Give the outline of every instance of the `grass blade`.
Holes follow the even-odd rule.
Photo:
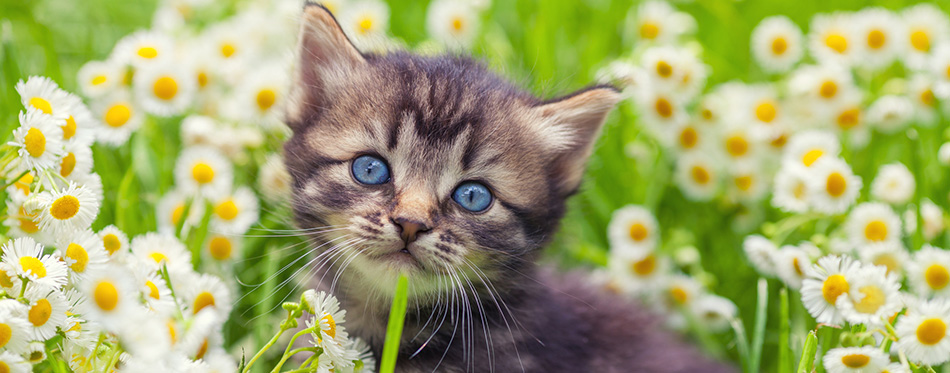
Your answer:
[[[759,278],[757,286],[757,300],[755,321],[753,338],[751,347],[750,366],[749,372],[758,372],[760,367],[762,350],[764,342],[764,335],[767,316],[768,300],[768,284],[766,278]]]
[[[797,373],[801,373],[810,372],[812,369],[812,364],[814,361],[817,350],[817,337],[815,331],[810,331],[804,344],[802,356],[798,365]]]
[[[398,279],[388,321],[386,338],[384,345],[380,371],[382,373],[390,373],[394,372],[398,350],[406,314],[408,293],[407,288],[407,278],[401,274]]]
[[[778,373],[785,373],[790,372],[792,368],[789,344],[790,332],[789,309],[788,292],[788,288],[782,288],[779,295],[780,299],[780,328],[778,358]]]

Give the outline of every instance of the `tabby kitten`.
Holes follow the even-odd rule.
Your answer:
[[[348,331],[368,342],[379,357],[397,273],[406,273],[410,284],[410,303],[396,370],[402,372],[589,372],[661,372],[728,371],[658,329],[654,319],[626,301],[607,294],[577,278],[564,278],[539,269],[534,262],[542,246],[552,238],[565,207],[565,199],[578,189],[587,159],[605,118],[621,97],[613,87],[597,86],[544,102],[508,83],[469,59],[454,57],[422,57],[400,52],[379,55],[361,53],[350,43],[331,14],[320,5],[306,5],[299,37],[299,58],[287,121],[295,134],[285,146],[285,158],[293,179],[293,210],[299,227],[307,229],[320,256],[310,263],[329,265],[329,275],[319,276],[323,287],[335,293],[345,308]]]

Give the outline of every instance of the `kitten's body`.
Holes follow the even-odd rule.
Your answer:
[[[574,279],[565,279],[537,269],[534,263],[539,251],[555,232],[567,198],[577,190],[586,161],[604,118],[620,97],[612,87],[596,87],[545,103],[510,85],[470,60],[451,57],[421,57],[403,53],[365,55],[353,48],[329,13],[320,6],[307,6],[304,13],[297,80],[287,120],[295,134],[285,147],[287,165],[294,180],[294,212],[298,224],[313,231],[312,240],[320,255],[316,261],[330,270],[320,285],[335,293],[348,313],[346,325],[351,334],[365,339],[379,357],[396,277],[405,272],[410,282],[410,304],[396,371],[600,372],[663,372],[726,371],[652,325],[654,320],[627,302]],[[476,182],[489,188],[493,202],[482,211],[465,210],[452,192],[465,182]],[[392,175],[384,182],[370,185],[356,180],[353,159],[368,155],[385,162]]]

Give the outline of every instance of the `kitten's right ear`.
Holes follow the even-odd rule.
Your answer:
[[[322,5],[309,2],[304,6],[298,39],[296,70],[290,91],[286,122],[296,132],[306,125],[313,113],[327,106],[326,102],[336,88],[345,82],[348,76],[358,68],[366,63],[366,59],[350,41],[330,11]]]

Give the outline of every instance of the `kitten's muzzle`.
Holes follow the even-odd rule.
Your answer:
[[[407,245],[415,241],[418,235],[429,231],[432,229],[424,223],[412,220],[407,218],[398,217],[391,219],[393,223],[396,226],[403,241]]]

